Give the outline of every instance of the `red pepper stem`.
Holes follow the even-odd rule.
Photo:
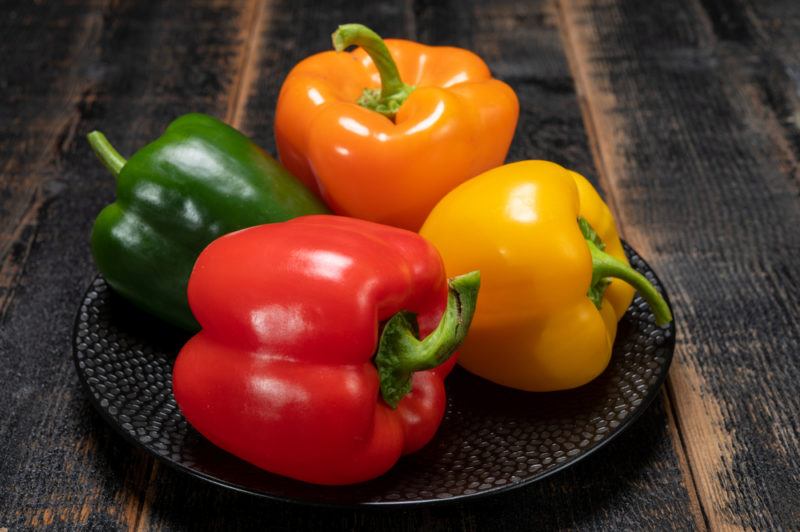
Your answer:
[[[338,51],[343,51],[353,45],[362,47],[371,58],[380,76],[381,82],[381,90],[366,88],[358,101],[359,105],[383,114],[393,120],[398,109],[415,88],[403,83],[396,65],[385,43],[379,35],[369,28],[361,24],[343,24],[332,35],[333,48]]]
[[[113,175],[117,179],[121,170],[126,163],[126,159],[113,147],[104,134],[98,131],[92,131],[87,135],[87,139],[95,154],[106,167]]]
[[[601,250],[594,242],[587,240],[592,259],[593,275],[593,285],[598,280],[612,278],[619,278],[632,286],[644,297],[651,309],[659,326],[667,324],[672,321],[672,315],[668,304],[648,279],[625,263]]]
[[[480,272],[474,271],[449,280],[447,305],[439,323],[435,329],[422,340],[418,340],[418,330],[415,314],[403,311],[395,314],[386,324],[381,335],[377,354],[375,360],[380,379],[382,397],[389,406],[396,408],[401,399],[411,390],[411,379],[414,372],[432,369],[444,363],[455,351],[467,334],[475,309],[480,283]]]

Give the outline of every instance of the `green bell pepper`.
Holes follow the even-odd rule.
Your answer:
[[[127,162],[110,144],[102,133],[95,131],[88,135],[88,140],[96,154],[117,179],[116,201],[103,209],[94,224],[91,239],[92,254],[99,269],[112,288],[144,310],[168,322],[191,331],[199,329],[187,302],[187,283],[196,259],[206,246],[221,235],[255,225],[284,221],[298,216],[329,212],[320,200],[282,166],[239,131],[210,116],[199,114],[188,114],[178,118],[169,125],[163,135],[137,152]]]

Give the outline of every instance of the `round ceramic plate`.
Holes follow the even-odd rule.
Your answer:
[[[207,442],[183,418],[172,395],[171,368],[179,349],[188,338],[186,334],[173,329],[139,311],[113,292],[99,276],[87,291],[76,320],[74,335],[74,359],[79,376],[101,416],[127,439],[175,468],[206,481],[267,498],[322,505],[388,505],[442,502],[502,492],[540,480],[583,459],[607,443],[629,426],[647,407],[658,392],[671,362],[675,341],[675,327],[658,328],[645,302],[638,296],[620,323],[610,365],[601,376],[582,388],[556,393],[527,393],[497,386],[457,367],[447,379],[448,408],[435,438],[423,450],[405,457],[383,477],[362,484],[343,487],[322,487],[294,481],[259,470]],[[646,263],[630,247],[625,247],[633,266],[664,292],[658,280]]]

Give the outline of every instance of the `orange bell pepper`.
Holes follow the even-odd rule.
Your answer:
[[[291,172],[318,193],[335,212],[417,231],[438,200],[462,182],[504,162],[518,119],[518,100],[513,90],[501,81],[493,79],[486,64],[476,54],[460,48],[427,46],[406,40],[383,39],[361,24],[342,25],[333,35],[335,51],[321,52],[303,60],[289,73],[280,92],[275,116],[275,136],[280,159]],[[353,45],[361,47],[349,53],[342,51]]]

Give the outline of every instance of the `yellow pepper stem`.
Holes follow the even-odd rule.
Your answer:
[[[672,321],[672,315],[668,305],[661,295],[647,279],[624,262],[604,252],[605,246],[599,236],[584,217],[578,217],[577,222],[591,252],[593,271],[592,280],[587,295],[599,310],[601,306],[603,295],[612,277],[623,280],[638,290],[645,299],[653,312],[659,326],[664,325]]]
[[[419,340],[416,317],[413,313],[402,311],[391,317],[386,323],[382,332],[375,361],[380,380],[380,386],[383,399],[391,408],[396,408],[401,399],[411,390],[411,379],[414,372],[432,369],[444,363],[455,351],[467,334],[475,309],[480,283],[480,272],[475,271],[449,279],[447,304],[438,326],[425,339]]]
[[[397,67],[383,39],[371,29],[361,24],[343,24],[332,35],[332,43],[336,51],[343,51],[353,45],[363,48],[371,58],[380,76],[382,86],[380,90],[366,88],[358,101],[359,105],[382,114],[393,120],[400,107],[413,90],[413,86],[406,85],[402,80]]]
[[[592,286],[609,278],[618,278],[633,286],[645,299],[653,312],[658,326],[665,325],[672,321],[672,315],[669,307],[665,300],[648,279],[625,263],[601,250],[592,240],[586,239],[591,254],[593,271]]]

